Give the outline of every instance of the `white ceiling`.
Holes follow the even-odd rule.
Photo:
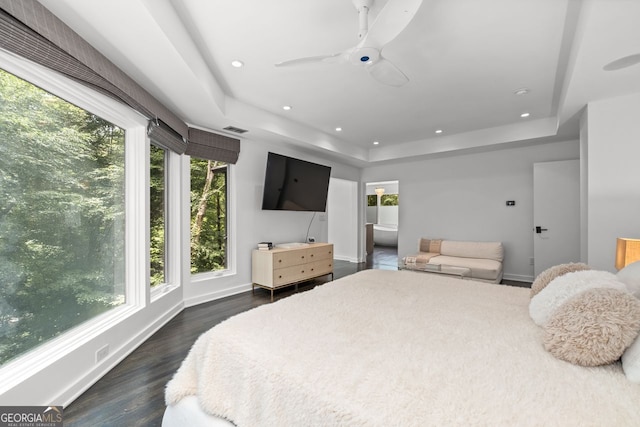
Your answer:
[[[358,14],[351,0],[109,0],[40,0],[45,6],[191,125],[218,131],[229,125],[249,130],[243,138],[288,143],[359,166],[379,162],[467,150],[491,149],[517,144],[551,141],[578,137],[577,117],[588,101],[640,91],[640,68],[638,64],[616,71],[602,71],[603,66],[619,57],[640,53],[640,1],[631,0],[425,0],[405,30],[381,51],[411,79],[402,87],[384,86],[369,76],[363,68],[349,64],[306,64],[293,67],[275,67],[275,63],[301,57],[338,53],[358,44]],[[374,0],[370,15],[370,25],[387,1],[399,0]],[[236,59],[244,62],[244,68],[234,68],[229,64]],[[523,87],[530,89],[528,95],[518,96],[513,93]],[[292,111],[283,111],[282,105],[292,105]],[[531,114],[526,120],[519,116],[524,111]]]

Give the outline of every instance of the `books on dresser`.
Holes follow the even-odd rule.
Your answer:
[[[273,247],[273,243],[271,242],[260,242],[258,245],[258,250],[271,250]]]

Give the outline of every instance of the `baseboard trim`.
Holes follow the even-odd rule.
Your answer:
[[[251,284],[242,284],[235,286],[226,288],[189,298],[185,299],[184,304],[185,308],[194,306],[226,297],[252,290]]]
[[[61,402],[63,406],[67,406],[75,400],[109,372],[147,340],[156,332],[183,310],[183,303],[179,302],[169,309],[145,329],[138,334],[134,336],[118,349],[109,355],[106,361],[87,373],[81,380],[70,386],[60,393],[54,401]]]
[[[507,274],[506,273],[503,275],[503,279],[516,281],[532,283],[535,277],[527,275]]]
[[[362,262],[356,257],[349,257],[337,255],[334,255],[334,260],[345,261],[353,263],[355,263]]]

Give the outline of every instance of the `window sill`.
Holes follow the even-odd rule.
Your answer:
[[[164,296],[168,294],[174,290],[179,288],[180,286],[176,284],[164,284],[153,287],[150,292],[150,297],[151,303],[153,303]]]
[[[71,329],[13,360],[6,363],[0,370],[0,396],[30,377],[70,354],[116,325],[117,325],[144,308],[137,305],[123,305]]]
[[[228,269],[226,270],[221,270],[213,272],[199,273],[191,275],[191,283],[193,284],[203,282],[235,276],[237,274],[235,270]]]

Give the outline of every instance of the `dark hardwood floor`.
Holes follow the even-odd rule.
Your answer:
[[[220,322],[230,317],[270,301],[270,292],[257,288],[254,293],[247,292],[185,309],[170,321],[64,410],[64,426],[160,426],[164,410],[164,387],[178,368],[198,336]],[[365,269],[397,269],[397,248],[376,247],[373,254],[369,255],[365,263],[352,263],[344,261],[334,261],[334,279],[340,278]],[[326,283],[326,279],[319,279],[315,281],[299,285],[298,293]],[[294,287],[280,290],[274,293],[274,300],[284,298],[294,293]],[[506,284],[520,286],[530,286],[529,283],[502,281]]]

